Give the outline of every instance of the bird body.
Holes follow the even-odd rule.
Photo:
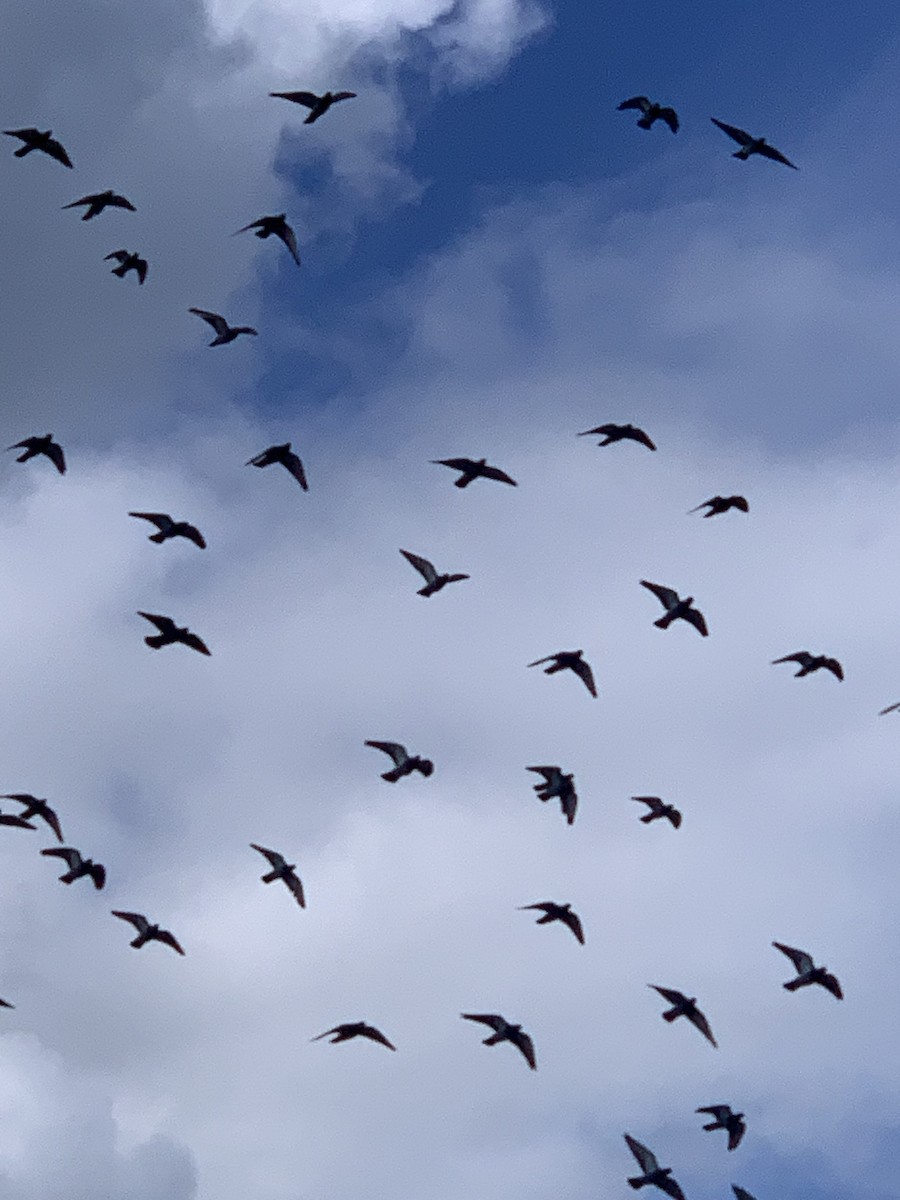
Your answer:
[[[252,465],[258,468],[264,468],[274,464],[279,464],[285,467],[296,480],[304,491],[308,491],[308,482],[303,464],[299,457],[291,450],[291,442],[270,447],[246,462],[245,465]]]
[[[518,1048],[532,1070],[536,1070],[536,1058],[533,1042],[530,1036],[524,1032],[520,1024],[513,1024],[509,1022],[499,1014],[481,1014],[461,1013],[462,1018],[487,1025],[493,1029],[494,1033],[482,1041],[485,1046],[494,1046],[503,1041],[509,1041]]]
[[[265,239],[273,235],[279,238],[287,248],[297,266],[301,265],[295,233],[286,220],[286,213],[269,216],[264,216],[239,229],[236,233],[241,233],[251,230],[255,230],[255,237]]]
[[[160,632],[156,635],[149,635],[144,638],[146,644],[152,648],[157,649],[170,644],[181,643],[207,656],[211,653],[203,641],[186,627],[178,627],[170,617],[139,611],[138,614],[154,624]]]
[[[66,151],[60,142],[52,137],[52,130],[41,131],[33,127],[14,130],[4,130],[4,134],[17,138],[24,144],[14,151],[14,156],[18,158],[24,157],[33,151],[41,151],[68,168],[72,169],[73,165]]]
[[[721,1104],[697,1108],[695,1112],[710,1115],[714,1119],[702,1127],[706,1131],[711,1131],[719,1129],[726,1129],[728,1136],[728,1151],[736,1150],[746,1131],[746,1126],[743,1113],[733,1111],[729,1105]]]
[[[752,154],[758,154],[783,164],[793,169],[799,169],[779,151],[774,147],[768,144],[765,138],[755,138],[742,129],[727,124],[711,117],[713,123],[741,146],[741,150],[734,152],[733,157],[745,162]]]
[[[652,451],[657,450],[656,446],[644,430],[638,428],[631,424],[620,425],[608,423],[577,434],[581,436],[600,435],[605,439],[597,444],[602,447],[624,440],[631,440],[643,445]]]
[[[389,782],[396,782],[402,777],[417,771],[427,778],[433,773],[434,765],[432,761],[416,755],[410,756],[403,745],[397,743],[382,741],[367,740],[364,744],[388,754],[395,764],[393,768],[381,775],[382,779]]]
[[[363,1037],[378,1043],[395,1052],[396,1048],[381,1031],[361,1021],[359,1022],[341,1024],[311,1039],[311,1041],[317,1041],[327,1037],[331,1037],[331,1044],[343,1042],[356,1037]]]
[[[426,597],[433,595],[449,583],[470,579],[470,575],[461,573],[449,574],[439,574],[433,564],[426,559],[402,549],[399,551],[415,569],[422,575],[426,582],[426,586],[418,590],[417,594]]]
[[[559,766],[548,765],[544,766],[530,766],[525,769],[542,775],[544,782],[534,785],[534,789],[541,801],[545,802],[554,797],[559,799],[562,811],[569,825],[573,824],[577,808],[578,799],[574,783],[574,773],[564,773]]]
[[[256,850],[268,860],[273,869],[261,877],[261,881],[268,884],[278,880],[282,880],[301,908],[305,906],[305,899],[302,884],[296,873],[296,864],[291,864],[279,853],[257,844],[250,844],[252,848]]]
[[[9,450],[22,449],[23,453],[17,457],[16,462],[24,462],[38,455],[43,454],[54,464],[60,474],[65,474],[66,468],[65,458],[62,447],[53,440],[53,434],[40,435],[26,438],[6,448]]]
[[[842,665],[834,658],[823,655],[814,655],[806,651],[800,651],[772,661],[771,666],[786,662],[796,662],[800,668],[795,674],[795,678],[803,677],[820,669],[827,669],[839,680],[843,681],[844,677]]]
[[[772,945],[786,955],[792,962],[797,972],[797,977],[784,983],[784,988],[789,991],[794,991],[802,987],[818,984],[827,990],[838,1000],[843,1000],[842,988],[836,977],[823,966],[816,967],[812,958],[807,952],[774,941]]]
[[[223,316],[214,312],[190,306],[189,312],[200,317],[215,330],[216,336],[208,345],[213,347],[230,343],[242,334],[257,336],[258,332],[255,328],[248,326],[231,326]]]
[[[657,985],[647,985],[655,990],[673,1006],[661,1014],[663,1019],[670,1023],[683,1016],[691,1022],[716,1049],[717,1044],[708,1021],[696,1004],[696,998],[690,998],[677,990],[664,988]]]
[[[132,948],[138,949],[144,946],[147,942],[155,940],[171,947],[180,955],[185,955],[184,951],[174,936],[169,930],[163,929],[157,924],[151,924],[144,915],[137,913],[113,910],[111,914],[130,923],[138,930],[137,937],[130,942]]]
[[[662,120],[670,129],[672,133],[677,133],[679,126],[679,122],[677,114],[673,108],[651,101],[645,96],[636,96],[622,102],[617,106],[617,110],[639,109],[642,115],[637,122],[637,126],[648,131],[656,120]]]
[[[201,549],[206,548],[206,542],[199,530],[193,525],[185,521],[175,521],[167,514],[163,513],[141,512],[129,512],[129,516],[149,521],[157,527],[158,532],[149,536],[149,540],[155,543],[160,544],[169,539],[177,537],[183,537],[193,542]]]
[[[703,508],[709,509],[702,515],[707,518],[724,513],[734,508],[745,513],[749,513],[749,506],[747,501],[742,495],[735,495],[724,497],[717,495],[690,510],[689,515]]]
[[[583,649],[572,651],[562,651],[539,659],[527,664],[528,668],[547,663],[552,664],[545,668],[544,674],[551,675],[565,669],[570,669],[581,679],[587,689],[593,697],[597,699],[597,692],[593,674],[591,667],[583,657]]]
[[[562,922],[569,928],[580,944],[585,945],[582,923],[577,914],[572,911],[570,903],[560,904],[549,900],[520,907],[519,911],[538,910],[544,914],[535,923],[542,925],[556,921]]]
[[[91,878],[97,890],[101,890],[105,885],[106,874],[104,866],[89,859],[84,859],[78,850],[70,847],[52,847],[41,851],[41,855],[63,858],[67,865],[67,871],[59,877],[60,881],[66,884],[70,884],[80,878],[87,876]]]
[[[309,115],[305,118],[304,124],[312,124],[328,111],[333,104],[345,100],[356,97],[356,93],[349,91],[341,91],[333,93],[329,91],[321,95],[307,91],[290,91],[286,92],[273,92],[268,94],[272,97],[282,98],[304,106],[310,109]]]
[[[63,206],[64,210],[81,206],[85,206],[86,210],[83,214],[81,219],[85,221],[89,220],[103,212],[106,207],[116,207],[135,212],[136,208],[129,200],[109,189],[100,193],[90,194]]]
[[[682,619],[694,626],[703,637],[708,636],[708,628],[703,614],[693,606],[693,596],[683,598],[673,589],[644,580],[640,580],[641,584],[655,595],[667,610],[664,616],[655,621],[654,625],[664,630],[675,620]]]
[[[462,473],[453,483],[458,488],[465,488],[476,479],[480,477],[506,483],[513,486],[517,486],[517,482],[501,469],[488,465],[485,458],[474,460],[468,458],[460,457],[444,460],[431,460],[434,465],[444,465]]]
[[[648,806],[648,811],[639,818],[641,823],[648,824],[655,820],[662,819],[668,819],[676,830],[680,827],[682,820],[682,815],[679,810],[672,805],[664,802],[661,798],[653,796],[631,796],[632,801],[640,802]]]

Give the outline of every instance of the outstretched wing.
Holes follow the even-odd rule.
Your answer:
[[[698,609],[691,607],[683,614],[683,619],[693,625],[703,637],[708,636],[708,628],[704,616]]]
[[[821,983],[823,987],[839,1000],[843,1000],[843,993],[839,981],[833,974],[826,972],[821,979]]]
[[[150,923],[144,915],[137,913],[116,910],[112,910],[112,915],[129,922],[135,927],[139,934],[145,933],[150,928]]]
[[[579,677],[584,683],[588,690],[595,699],[598,695],[591,667],[582,657],[573,663],[571,668]]]
[[[681,1003],[687,999],[684,994],[679,991],[662,987],[657,985],[647,985],[655,990],[673,1005]]]
[[[182,642],[187,646],[207,656],[211,656],[211,652],[201,638],[197,635],[190,631],[181,635]]]
[[[720,121],[715,118],[711,118],[712,122],[736,142],[743,146],[747,145],[754,140],[750,134],[740,128],[732,126]]]
[[[658,1161],[654,1153],[641,1143],[626,1133],[624,1137],[630,1149],[644,1174],[651,1174],[659,1169]]]
[[[526,667],[533,667],[548,662],[553,661],[558,658],[558,655],[552,654],[529,663]]]
[[[285,865],[286,860],[281,854],[273,850],[271,850],[260,845],[251,843],[250,846],[265,857],[273,868],[278,869]]]
[[[479,468],[479,473],[487,478],[506,483],[513,486],[517,486],[517,482],[501,469],[487,465]]]
[[[200,317],[205,321],[213,328],[217,335],[222,335],[228,332],[229,326],[227,321],[221,315],[207,310],[203,310],[192,306],[188,311]]]
[[[53,462],[60,474],[65,474],[66,468],[64,454],[61,446],[57,443],[51,441],[44,453]]]
[[[645,587],[655,595],[667,610],[677,604],[679,600],[678,593],[673,589],[644,580],[640,580],[641,585]]]
[[[651,105],[648,97],[641,95],[633,97],[622,102],[617,107],[617,111],[621,111],[631,109],[638,109],[645,113],[650,109]]]
[[[360,1031],[361,1035],[373,1041],[383,1045],[392,1050],[396,1050],[396,1048],[386,1037],[381,1031],[372,1026],[364,1025]]]
[[[617,431],[620,427],[614,424],[608,423],[579,433],[578,436],[583,436],[596,435],[605,437]]]
[[[778,949],[790,959],[793,964],[798,975],[802,975],[814,969],[814,962],[811,956],[807,952],[773,941],[772,946]]]
[[[578,915],[571,910],[567,910],[560,915],[560,920],[564,922],[570,929],[580,944],[584,945],[585,941],[582,923]]]
[[[299,267],[301,264],[296,236],[290,225],[285,221],[277,233],[277,235],[287,248],[295,262]]]
[[[893,712],[900,711],[900,702],[896,702],[881,710],[878,715],[885,715]]]
[[[643,803],[648,806],[649,810],[655,814],[661,812],[664,806],[664,803],[661,798],[653,796],[632,796],[631,800]]]
[[[432,584],[436,579],[438,574],[435,568],[431,562],[423,558],[405,550],[401,549],[400,552],[407,560],[424,578],[427,584]]]
[[[288,471],[296,480],[304,491],[308,491],[308,483],[304,468],[301,459],[294,452],[290,451],[286,453],[281,461]]]
[[[312,92],[304,91],[290,91],[288,92],[277,92],[269,93],[269,97],[283,98],[289,101],[303,105],[309,108],[313,108],[318,103],[320,98]]]
[[[505,1027],[506,1023],[505,1019],[501,1015],[495,1014],[482,1014],[460,1013],[462,1018],[481,1023],[486,1025],[498,1032]]]
[[[756,1200],[749,1191],[738,1185],[732,1185],[732,1189],[736,1200]]]
[[[842,667],[838,660],[831,658],[826,658],[823,663],[824,668],[832,672],[839,680],[843,681],[844,676]]]
[[[730,1115],[732,1110],[729,1105],[711,1105],[713,1106],[700,1107],[695,1110],[697,1113],[710,1114],[716,1121],[724,1122]]]
[[[813,655],[806,651],[800,651],[782,657],[776,660],[772,660],[771,665],[775,665],[786,662],[795,662],[802,666],[808,666],[813,660]]]
[[[541,774],[544,778],[547,784],[553,786],[558,782],[562,774],[561,767],[547,765],[545,766],[528,766],[526,769],[533,772]]]
[[[184,956],[185,952],[177,940],[171,932],[164,929],[160,929],[157,934],[155,939],[172,948],[180,955]]]
[[[294,872],[290,872],[282,878],[285,884],[301,908],[305,908],[305,897],[301,880]]]
[[[696,1006],[692,1006],[686,1014],[688,1018],[716,1049],[717,1047],[717,1042],[712,1032],[711,1027],[705,1015]]]
[[[196,527],[186,522],[182,531],[184,536],[202,549],[206,548],[206,542],[201,533]]]
[[[368,740],[363,744],[378,749],[390,756],[396,766],[402,766],[407,760],[409,756],[404,746],[397,743]]]
[[[153,614],[141,611],[138,611],[138,615],[140,615],[155,625],[159,632],[165,634],[172,632],[175,628],[174,620],[167,616]]]
[[[533,1070],[536,1070],[536,1058],[533,1040],[528,1034],[520,1030],[511,1035],[510,1039],[517,1048],[518,1048],[528,1063],[529,1067]]]
[[[657,447],[644,430],[640,429],[636,427],[632,427],[630,434],[631,439],[642,444],[651,450],[655,451]]]
[[[66,151],[61,143],[57,139],[50,138],[43,147],[49,155],[67,167],[72,168],[73,165]]]
[[[656,1186],[673,1198],[671,1200],[686,1200],[685,1196],[680,1186],[677,1182],[670,1174],[657,1181]]]
[[[55,857],[64,859],[69,869],[73,870],[80,866],[83,860],[81,855],[76,848],[65,847],[53,847],[41,850],[41,855]]]
[[[674,134],[679,130],[679,120],[676,111],[672,108],[667,106],[660,109],[659,114],[659,118],[663,120],[669,127]]]
[[[332,94],[332,103],[352,98],[356,98],[357,94],[351,91],[342,91]]]
[[[768,158],[788,166],[793,169],[799,169],[790,160],[774,147],[766,143],[759,147],[758,153]]]
[[[167,514],[162,513],[140,512],[128,512],[129,516],[149,521],[155,525],[161,531],[171,528],[173,522],[171,517]]]
[[[129,251],[122,249],[111,252],[104,257],[104,261],[114,259],[121,264],[125,262],[130,256]]]

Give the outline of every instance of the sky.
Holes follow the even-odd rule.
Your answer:
[[[886,1200],[893,1195],[900,1059],[895,1031],[898,718],[878,711],[900,698],[895,626],[900,533],[898,172],[891,115],[900,103],[900,20],[886,3],[856,13],[772,4],[644,8],[522,2],[146,0],[142,6],[8,2],[1,54],[3,129],[52,128],[75,164],[0,155],[5,442],[51,431],[67,453],[65,477],[44,458],[0,469],[3,788],[49,798],[70,844],[107,866],[107,888],[60,884],[49,830],[1,829],[0,1010],[0,1200],[459,1200],[592,1200],[630,1195],[626,1130],[672,1167],[689,1200],[728,1198],[735,1183],[759,1200]],[[803,948],[836,973],[847,997],[782,989],[792,970],[772,940]],[[574,772],[580,804],[574,825],[536,798],[527,766],[547,762]],[[500,1012],[534,1036],[537,1072],[508,1045],[488,1049],[462,1012]],[[168,614],[206,639],[212,656],[146,648],[140,610]],[[434,775],[387,784],[369,739],[398,741],[435,761]],[[720,1043],[716,1051],[682,1020],[668,1026],[651,983],[696,995]],[[662,611],[641,578],[693,595],[711,631],[652,625]],[[738,160],[710,116],[765,136],[799,166]],[[209,544],[153,543],[129,511],[164,511],[199,525]],[[438,458],[483,455],[519,482],[457,488]],[[154,943],[137,952],[112,908],[144,912],[177,935],[186,956]],[[678,108],[682,129],[641,131],[618,101],[641,92]],[[270,90],[356,90],[313,126]],[[594,667],[597,700],[568,672],[548,677],[526,663],[577,646]],[[733,1154],[694,1110],[720,1102],[745,1112],[749,1133]],[[273,884],[251,842],[281,850],[303,878],[307,909]],[[282,212],[297,231],[302,267],[276,242],[233,232],[261,215]],[[471,577],[426,600],[401,547]],[[290,440],[307,468],[308,494],[279,468],[244,468],[265,446]],[[518,906],[570,901],[585,923],[586,946]],[[137,206],[84,222],[63,204],[110,186]],[[217,349],[190,306],[217,311],[260,332]],[[645,427],[659,450],[575,436],[608,420]],[[396,1044],[310,1042],[326,1028],[364,1019]],[[769,663],[802,648],[839,658],[846,680]],[[656,793],[683,811],[682,828],[640,822],[637,795]],[[103,256],[120,247],[146,255],[148,282],[112,277]],[[751,508],[706,520],[689,508],[737,492]]]

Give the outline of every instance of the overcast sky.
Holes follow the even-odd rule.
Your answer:
[[[900,99],[898,17],[886,2],[853,17],[804,5],[736,4],[726,25],[710,6],[607,11],[518,0],[150,1],[137,5],[8,2],[1,53],[3,128],[52,128],[75,162],[71,172],[41,154],[0,157],[4,445],[51,430],[67,452],[68,474],[8,454],[0,472],[2,790],[48,797],[70,844],[107,865],[107,889],[61,885],[50,832],[2,828],[0,849],[0,1037],[0,1200],[624,1200],[635,1168],[623,1131],[652,1147],[692,1200],[729,1200],[734,1182],[760,1200],[887,1200],[894,1196],[900,1048],[896,1034],[899,717],[877,714],[900,696],[897,597],[900,550],[900,259],[893,121]],[[574,772],[581,804],[573,827],[535,796],[526,766],[547,762]],[[792,972],[772,940],[804,948],[839,976],[847,998],[781,988]],[[488,1049],[462,1012],[500,1012],[535,1038],[537,1073],[508,1044]],[[641,578],[694,595],[711,632],[652,626],[662,611]],[[139,610],[169,614],[208,641],[208,660],[181,646],[149,651]],[[697,996],[720,1043],[716,1051],[684,1020],[667,1026],[652,982]],[[152,544],[129,510],[165,511],[199,525],[209,545]],[[736,159],[710,115],[765,136],[801,168]],[[180,938],[186,957],[154,943],[136,953],[111,908],[142,911]],[[435,761],[434,775],[382,782],[388,763],[365,739],[396,740]],[[259,880],[266,866],[249,842],[281,850],[303,878],[308,908]],[[642,131],[616,103],[640,91],[678,108],[683,128]],[[440,457],[487,457],[519,482],[456,488]],[[266,93],[306,88],[360,93],[307,128],[302,110]],[[723,1101],[746,1113],[749,1133],[733,1154],[693,1110]],[[597,700],[568,672],[548,677],[525,663],[579,646],[595,669]],[[230,235],[257,216],[282,212],[298,232],[300,269],[276,240]],[[244,469],[251,455],[290,438],[310,477],[306,495],[281,468]],[[516,907],[543,900],[571,902],[585,924],[586,946]],[[426,600],[401,547],[472,577]],[[771,659],[802,649],[838,657],[847,675],[797,678]],[[85,222],[61,205],[110,187],[137,206]],[[309,1043],[325,1028],[363,1019],[397,1045]],[[643,426],[659,451],[575,436],[607,420]],[[260,330],[215,351],[192,305]],[[640,824],[632,794],[658,794],[684,812],[683,827]],[[148,282],[113,277],[103,256],[122,247],[147,256]],[[690,507],[738,491],[751,509],[705,520]]]

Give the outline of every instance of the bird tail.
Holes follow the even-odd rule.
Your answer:
[[[112,273],[120,278],[124,278],[124,277],[128,268],[123,264],[113,269]]]
[[[418,590],[417,594],[425,597],[429,597],[439,589],[439,585],[432,583]]]
[[[503,1037],[500,1033],[496,1033],[483,1040],[483,1044],[487,1046],[492,1046],[498,1044],[505,1039]]]
[[[271,871],[261,877],[261,881],[266,884],[271,883],[278,879],[279,875],[277,871]]]
[[[394,783],[398,781],[401,777],[402,773],[397,767],[382,774],[381,778],[386,781]]]
[[[158,635],[149,635],[144,638],[145,643],[152,648],[157,649],[166,644],[165,638],[160,634]]]
[[[14,156],[19,158],[23,157],[29,153],[34,147],[28,145],[24,145],[18,149],[14,151]]]
[[[803,981],[799,978],[787,982],[783,985],[786,990],[793,992],[803,985]]]
[[[670,624],[672,619],[669,613],[665,613],[664,616],[653,622],[655,626],[661,629],[666,629]]]
[[[638,1189],[646,1185],[646,1180],[642,1178],[629,1178],[627,1181],[630,1186],[634,1189]]]
[[[675,1008],[671,1008],[662,1014],[664,1020],[670,1023],[674,1021],[680,1015],[679,1010]]]
[[[59,877],[59,880],[65,884],[72,884],[75,878],[74,872],[70,871]]]
[[[638,120],[637,124],[639,128],[646,129],[650,129],[652,126],[652,119],[646,116],[644,116]]]
[[[740,160],[745,161],[749,158],[749,151],[745,148],[743,148],[738,151],[734,152],[732,156]]]
[[[417,764],[417,768],[423,776],[428,777],[434,772],[434,765],[432,761],[427,759],[423,759]]]
[[[145,934],[139,934],[135,939],[130,942],[130,947],[138,949],[145,945],[148,939]]]
[[[155,543],[160,544],[166,540],[166,536],[164,532],[159,532],[149,536],[149,540]]]
[[[641,823],[647,824],[652,822],[655,816],[654,812],[650,812],[645,815],[640,817]]]

